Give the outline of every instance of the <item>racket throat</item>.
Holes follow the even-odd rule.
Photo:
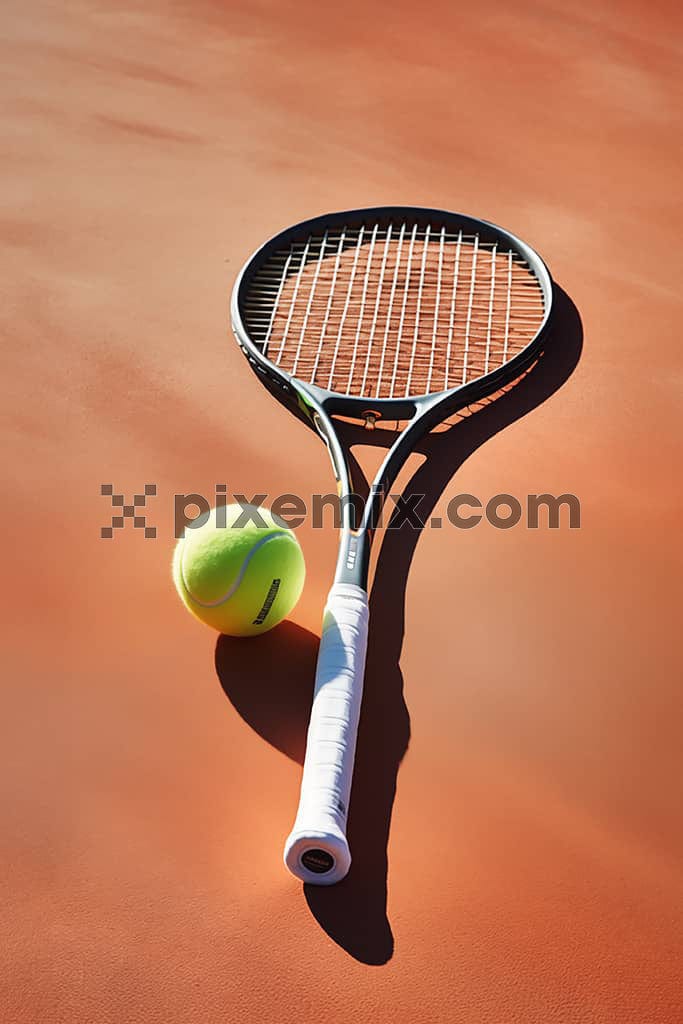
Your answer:
[[[335,577],[335,583],[352,584],[367,589],[369,569],[371,534],[366,531],[358,533],[345,529],[342,535]]]

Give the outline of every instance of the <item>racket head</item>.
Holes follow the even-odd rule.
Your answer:
[[[342,415],[403,420],[437,406],[442,418],[490,394],[519,376],[538,355],[551,318],[553,289],[551,275],[539,255],[518,237],[488,221],[437,209],[396,206],[344,211],[312,218],[280,232],[259,248],[245,264],[232,291],[231,314],[233,331],[247,359],[266,387],[280,400],[306,419],[315,405]]]

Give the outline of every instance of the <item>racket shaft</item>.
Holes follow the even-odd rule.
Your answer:
[[[294,827],[285,847],[285,863],[297,877],[314,884],[333,884],[346,876],[351,860],[346,834],[346,826],[361,705],[368,633],[368,598],[364,589],[354,584],[335,583],[331,589],[325,609],[310,722],[308,732],[300,801]]]

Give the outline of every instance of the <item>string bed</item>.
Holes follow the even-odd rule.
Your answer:
[[[436,393],[468,382],[502,366],[523,349],[536,336],[544,317],[543,293],[537,279],[521,255],[506,246],[476,234],[448,231],[445,227],[403,222],[338,228],[297,240],[270,255],[253,277],[243,303],[243,317],[250,336],[268,358],[293,376],[339,393],[370,398],[395,398]]]

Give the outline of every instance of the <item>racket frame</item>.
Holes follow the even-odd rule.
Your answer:
[[[537,358],[548,330],[552,310],[553,282],[547,267],[536,251],[512,233],[488,221],[438,209],[396,206],[360,209],[315,217],[279,232],[255,251],[242,268],[235,283],[231,301],[232,330],[252,370],[278,400],[320,435],[328,450],[336,478],[341,507],[341,541],[334,582],[356,584],[367,590],[371,542],[388,491],[420,438],[450,416],[492,394],[521,375]],[[435,221],[455,232],[478,234],[482,242],[498,242],[524,259],[539,284],[544,304],[544,317],[533,340],[503,365],[478,378],[449,389],[425,395],[396,398],[361,397],[339,393],[299,379],[272,362],[252,340],[241,313],[254,276],[273,253],[284,248],[293,241],[352,223],[370,222],[385,226],[402,220],[426,226]],[[334,424],[334,415],[365,421],[368,415],[385,420],[407,422],[381,464],[370,489],[360,521],[356,524],[356,507],[350,499],[353,492],[349,464]]]

